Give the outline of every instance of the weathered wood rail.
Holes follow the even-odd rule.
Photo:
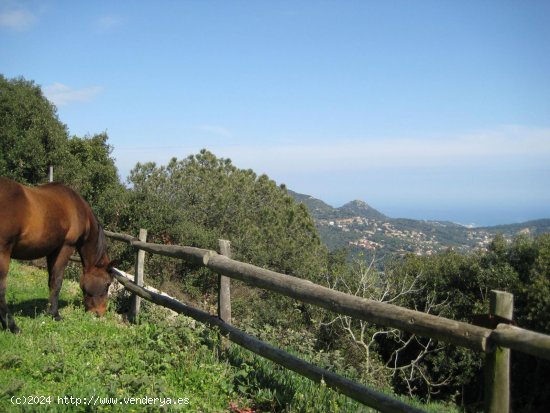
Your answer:
[[[115,277],[126,289],[147,300],[177,312],[193,318],[210,326],[218,328],[221,333],[230,340],[251,351],[275,362],[289,369],[297,372],[317,382],[324,380],[328,387],[332,387],[353,398],[365,404],[376,408],[381,411],[394,412],[422,412],[422,410],[411,407],[402,402],[349,380],[327,370],[318,367],[247,334],[219,318],[201,310],[188,306],[172,298],[156,293],[137,285],[124,276],[121,272],[115,270]]]
[[[138,250],[184,260],[208,268],[219,275],[218,315],[214,316],[148,290],[117,273],[116,278],[129,290],[138,296],[215,327],[230,340],[258,354],[316,381],[324,380],[327,385],[371,407],[383,412],[410,412],[421,411],[402,402],[315,366],[246,334],[230,324],[230,302],[228,277],[240,280],[250,285],[272,291],[334,312],[381,325],[400,329],[407,332],[453,344],[492,355],[504,348],[508,348],[550,360],[550,336],[499,323],[496,329],[489,329],[392,305],[350,295],[297,278],[231,259],[228,244],[220,243],[221,254],[211,250],[192,247],[149,243],[129,235],[105,231],[109,238],[127,243]],[[509,356],[496,358],[486,368],[486,382],[492,377],[498,377],[499,382],[491,381],[491,385],[486,385],[487,396],[485,411],[490,412],[506,412],[509,408],[508,398],[504,408],[500,392],[509,389]],[[142,267],[143,256],[138,256],[137,268]]]

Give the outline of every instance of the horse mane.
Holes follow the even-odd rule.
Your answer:
[[[95,245],[94,244],[95,249],[95,253],[96,259],[93,266],[97,266],[103,258],[107,251],[107,243],[105,234],[103,229],[97,218],[95,217],[94,213],[90,211],[91,215],[92,225],[96,226],[97,235]]]
[[[106,237],[104,231],[102,227],[98,221],[98,241],[96,246],[96,250],[98,259],[97,258],[96,265],[97,265],[102,258],[103,258],[107,251],[107,246]]]

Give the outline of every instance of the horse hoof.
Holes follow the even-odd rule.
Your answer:
[[[58,314],[57,314],[53,316],[54,320],[57,321],[62,321],[63,318]]]
[[[13,334],[17,334],[16,335],[21,333],[21,331],[18,327],[14,325],[15,326],[10,327],[10,330]]]

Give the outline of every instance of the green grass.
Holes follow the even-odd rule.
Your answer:
[[[140,325],[127,324],[112,309],[102,319],[83,312],[78,282],[65,279],[60,299],[63,321],[57,322],[45,313],[47,302],[47,274],[43,271],[13,262],[8,279],[8,302],[22,331],[18,336],[0,330],[0,412],[85,412],[105,411],[122,412],[163,411],[212,412],[367,412],[371,410],[350,399],[233,345],[230,351],[218,357],[217,336],[215,332],[182,316],[166,320],[152,304],[142,303],[146,310]],[[423,406],[431,412],[450,411],[445,406]],[[30,400],[44,404],[29,404]],[[115,398],[119,404],[111,404]]]
[[[47,298],[47,275],[42,271],[14,264],[9,274],[8,299],[22,333],[14,335],[6,331],[0,331],[0,411],[58,411],[140,411],[157,410],[160,406],[160,399],[156,404],[156,409],[141,405],[108,405],[84,406],[84,399],[100,402],[99,398],[169,398],[173,400],[188,398],[188,404],[163,407],[169,411],[227,411],[232,400],[246,406],[247,401],[239,400],[240,396],[233,388],[235,368],[226,362],[218,362],[214,345],[207,345],[210,333],[199,326],[194,330],[189,327],[189,322],[182,317],[165,324],[144,323],[137,326],[123,323],[120,316],[113,312],[100,319],[84,312],[80,303],[80,292],[77,282],[65,280],[61,296],[63,321],[57,322],[45,313]],[[12,397],[39,396],[46,405],[12,404]],[[81,399],[82,405],[78,406],[57,403],[66,396]]]

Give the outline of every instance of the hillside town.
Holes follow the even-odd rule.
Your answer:
[[[503,235],[505,239],[510,240],[519,235],[536,235],[550,231],[550,218],[520,223],[489,227],[477,227],[469,225],[463,225],[447,221],[404,219],[406,218],[390,218],[363,201],[358,200],[352,201],[338,208],[333,207],[311,196],[289,191],[296,201],[304,203],[309,209],[321,237],[330,250],[348,248],[355,252],[369,252],[377,256],[414,254],[419,255],[432,255],[448,249],[466,253],[475,250],[486,250],[497,234]]]
[[[349,247],[367,250],[373,252],[389,250],[400,255],[412,253],[419,255],[431,255],[437,252],[450,248],[465,252],[474,249],[486,249],[494,236],[486,230],[462,227],[466,236],[456,240],[449,241],[441,240],[433,230],[428,233],[420,229],[405,229],[402,225],[388,221],[381,221],[358,216],[346,218],[339,218],[330,220],[324,219],[317,220],[318,227],[326,227],[335,232],[341,232],[346,238]],[[424,226],[432,227],[437,226],[444,228],[446,224],[435,222],[424,222]]]

